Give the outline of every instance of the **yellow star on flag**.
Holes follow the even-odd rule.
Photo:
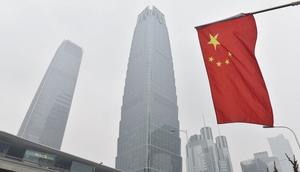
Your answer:
[[[209,62],[213,62],[214,60],[214,58],[212,56],[208,58]]]
[[[219,46],[220,44],[217,39],[218,38],[218,34],[217,34],[213,36],[210,34],[209,33],[210,39],[211,40],[207,43],[213,45],[215,50],[216,50],[218,44]]]
[[[230,64],[230,62],[227,58],[225,61],[225,64]]]
[[[219,67],[221,67],[222,63],[222,61],[221,63],[220,61],[215,64]]]

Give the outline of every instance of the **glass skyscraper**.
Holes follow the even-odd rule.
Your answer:
[[[18,133],[18,136],[39,144],[45,145],[55,149],[60,149],[62,142],[67,121],[72,101],[74,91],[79,71],[82,55],[82,49],[70,41],[64,41],[58,49],[38,89],[28,110],[24,120]]]
[[[167,28],[163,14],[156,7],[147,7],[138,17],[137,23],[134,34],[130,53],[121,112],[121,118],[119,130],[118,147],[116,162],[116,168],[126,172],[182,172],[182,162],[180,152],[180,146],[178,112],[177,100],[175,82],[171,52]]]

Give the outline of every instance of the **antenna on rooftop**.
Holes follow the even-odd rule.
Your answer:
[[[206,128],[206,124],[205,115],[202,115],[203,121],[204,128],[205,126]]]

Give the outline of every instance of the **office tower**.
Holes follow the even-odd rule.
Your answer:
[[[293,152],[288,140],[284,138],[285,137],[281,134],[275,137],[268,138],[268,139],[271,149],[273,156],[275,156],[279,158],[280,164],[281,166],[283,171],[289,172],[293,172],[293,169],[291,164],[288,160],[285,154],[289,154],[287,155],[291,158],[293,158]]]
[[[178,113],[176,90],[171,51],[167,29],[164,16],[156,7],[147,7],[138,17],[133,37],[130,53],[126,79],[125,84],[119,131],[118,146],[116,161],[116,168],[126,172],[181,172],[181,163]]]
[[[187,171],[190,172],[233,172],[231,160],[228,147],[228,144],[225,136],[218,136],[216,139],[216,143],[214,143],[211,127],[205,127],[200,129],[200,135],[195,135],[191,136],[186,147],[187,149]]]
[[[60,149],[62,142],[67,121],[70,109],[75,87],[79,71],[82,55],[82,49],[70,41],[64,41],[57,50],[53,59],[49,66],[47,71],[31,103],[24,120],[18,133],[18,136],[37,143],[48,146],[55,149]]]
[[[225,136],[220,136],[216,137],[216,142],[218,155],[218,159],[219,171],[222,172],[232,172],[233,170],[232,166],[231,159],[228,146],[227,140]]]
[[[240,163],[242,170],[242,172],[270,172],[274,170],[274,162],[276,165],[276,169],[277,167],[278,172],[283,172],[280,165],[279,160],[277,157],[269,157],[267,152],[259,152],[254,154],[254,159],[243,161]]]

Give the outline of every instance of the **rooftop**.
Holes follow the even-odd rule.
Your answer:
[[[31,164],[35,164],[40,167],[43,166],[48,169],[49,165],[55,169],[57,165],[60,168],[64,167],[64,170],[70,170],[74,163],[79,163],[92,168],[99,172],[120,172],[118,170],[105,166],[100,163],[93,162],[64,152],[53,149],[44,145],[41,145],[16,136],[2,131],[0,131],[0,157],[10,159],[17,160],[20,162],[30,162]],[[49,161],[49,164],[44,165],[46,163],[40,164],[41,159]]]

